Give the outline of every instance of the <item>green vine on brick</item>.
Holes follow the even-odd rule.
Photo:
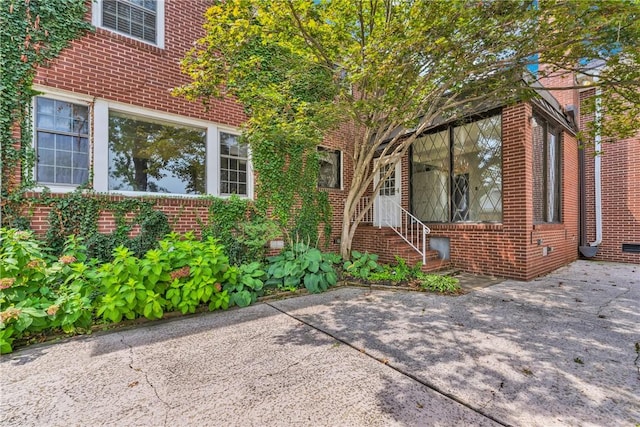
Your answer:
[[[87,13],[86,2],[81,0],[3,0],[0,4],[0,91],[0,147],[1,181],[0,190],[4,206],[5,201],[19,202],[23,194],[34,185],[33,174],[35,155],[32,144],[31,119],[31,100],[36,93],[32,88],[37,66],[45,66],[63,50],[73,40],[79,37],[93,27],[84,19]]]
[[[331,214],[327,194],[317,189],[318,167],[317,146],[322,143],[325,132],[345,117],[338,117],[330,107],[336,95],[333,69],[325,64],[309,65],[308,61],[303,61],[295,50],[272,42],[268,34],[262,32],[249,7],[236,9],[225,7],[222,1],[213,5],[207,13],[206,35],[182,62],[183,71],[192,77],[192,83],[175,90],[175,94],[184,96],[192,100],[200,99],[206,103],[212,97],[234,96],[243,106],[248,117],[243,134],[244,141],[251,146],[253,166],[257,175],[256,189],[258,210],[274,219],[293,242],[299,239],[315,244],[318,239],[319,226],[324,225],[325,236],[329,237]],[[236,38],[235,24],[241,29],[247,25],[253,28],[248,37]]]
[[[50,210],[48,218],[49,226],[46,235],[47,246],[57,255],[61,253],[68,236],[73,235],[82,238],[90,258],[96,258],[104,262],[112,259],[114,248],[121,245],[130,249],[136,256],[141,257],[150,249],[154,248],[157,242],[171,231],[167,216],[162,212],[153,209],[155,202],[151,200],[127,199],[114,201],[109,198],[80,190],[77,190],[61,198],[53,198],[48,200]],[[115,224],[115,230],[109,233],[101,233],[99,229],[99,221],[101,213],[112,213]],[[140,227],[134,238],[130,236],[136,227]]]

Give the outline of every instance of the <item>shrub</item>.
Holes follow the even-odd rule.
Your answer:
[[[81,244],[81,240],[70,237],[64,244],[63,255],[56,259],[46,254],[31,232],[8,229],[0,229],[0,303],[0,352],[4,353],[11,352],[14,339],[25,338],[42,331],[59,329],[67,333],[89,331],[92,321],[92,304],[96,294],[97,277],[95,267],[92,263],[86,264],[86,248]]]
[[[348,275],[356,278],[367,279],[372,272],[377,272],[381,270],[381,268],[377,262],[378,258],[377,254],[362,253],[354,250],[351,254],[351,260],[348,260],[343,264],[344,272]]]
[[[250,202],[235,195],[231,195],[228,199],[212,198],[207,223],[201,224],[203,240],[213,236],[225,247],[225,252],[229,258],[230,264],[239,266],[245,263],[251,263],[255,261],[264,261],[266,252],[266,244],[271,240],[278,237],[281,233],[279,227],[273,222],[258,214]]]
[[[459,291],[458,279],[453,277],[440,275],[436,274],[426,274],[422,273],[418,275],[420,281],[420,285],[422,289],[444,293],[453,293]]]
[[[135,257],[131,250],[122,246],[115,249],[113,262],[100,266],[100,276],[103,294],[97,309],[97,315],[108,321],[119,322],[124,318],[131,319],[142,316],[152,319],[161,318],[165,310],[179,310],[183,313],[193,313],[200,304],[209,303],[209,309],[227,308],[230,300],[229,292],[222,289],[222,284],[229,279],[236,280],[221,246],[211,236],[204,241],[197,241],[191,232],[181,237],[174,233],[158,243],[161,248],[148,251],[142,259]]]
[[[331,261],[332,257],[323,255],[321,251],[316,248],[310,247],[306,243],[297,242],[278,255],[268,259],[270,265],[267,272],[268,278],[265,285],[276,287],[283,290],[294,290],[303,286],[312,293],[317,293],[325,291],[329,287],[337,283],[337,275]]]
[[[417,277],[420,272],[421,264],[419,263],[412,267],[410,267],[404,259],[395,255],[396,265],[384,265],[381,270],[371,273],[368,278],[371,280],[390,281],[395,283],[409,280]]]

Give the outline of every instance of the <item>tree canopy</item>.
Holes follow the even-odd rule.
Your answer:
[[[193,82],[178,91],[193,99],[232,95],[245,106],[249,119],[245,129],[252,147],[264,144],[309,152],[329,130],[350,122],[358,129],[353,138],[354,174],[343,213],[342,254],[347,256],[359,219],[351,221],[358,204],[382,166],[398,162],[421,132],[437,123],[475,111],[494,102],[509,102],[534,96],[533,89],[550,76],[583,74],[594,78],[578,81],[570,77],[562,87],[547,87],[552,90],[576,88],[581,84],[601,88],[599,93],[609,114],[597,131],[626,136],[637,124],[640,100],[640,3],[636,0],[599,1],[569,0],[548,1],[526,0],[421,0],[405,1],[383,0],[228,0],[216,2],[206,14],[205,35],[182,63]],[[607,66],[595,68],[584,67],[602,60]],[[377,156],[385,161],[372,163]],[[279,166],[290,169],[291,162]]]

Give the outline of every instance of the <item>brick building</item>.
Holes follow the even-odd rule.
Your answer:
[[[95,190],[117,200],[128,197],[159,197],[156,206],[168,214],[178,233],[197,228],[197,219],[207,215],[207,202],[196,195],[207,194],[221,196],[236,193],[252,199],[254,179],[248,148],[238,143],[239,127],[245,118],[241,107],[232,100],[212,101],[209,108],[172,96],[170,90],[189,81],[180,71],[179,62],[202,34],[201,24],[208,2],[159,1],[91,1],[89,18],[97,30],[72,43],[49,68],[39,69],[35,88],[43,94],[34,99],[34,143],[38,156],[35,174],[37,182],[57,193],[65,193],[88,181]],[[461,122],[443,124],[422,134],[408,155],[384,184],[374,207],[356,233],[353,248],[380,254],[383,261],[392,261],[395,254],[415,262],[423,259],[386,225],[408,225],[404,210],[430,227],[428,267],[439,267],[446,263],[467,271],[528,280],[577,259],[580,242],[579,150],[574,128],[563,107],[577,104],[575,93],[559,100],[542,91],[534,101],[491,108]],[[598,258],[639,262],[637,253],[618,257],[618,241],[640,242],[638,235],[640,180],[631,160],[640,158],[637,139],[618,145],[602,170],[612,174],[602,185],[623,179],[630,197],[628,208],[603,215],[636,231],[607,232]],[[349,154],[355,131],[348,124],[326,137],[319,185],[327,191],[335,212],[330,250],[337,250],[344,203],[354,170]],[[46,227],[46,208],[35,209],[31,226],[41,233]],[[107,214],[101,220],[101,231],[109,231],[114,223]],[[587,216],[587,237],[591,239],[591,217]]]

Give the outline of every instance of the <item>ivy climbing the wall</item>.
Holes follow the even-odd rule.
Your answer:
[[[93,27],[85,19],[87,12],[85,0],[3,0],[0,4],[0,82],[0,149],[1,181],[0,190],[3,203],[3,211],[5,203],[19,201],[25,191],[33,187],[34,151],[32,147],[31,116],[31,100],[35,93],[32,88],[37,66],[46,66],[48,62],[54,58],[72,41]],[[0,226],[5,220],[0,217]]]
[[[192,83],[176,90],[174,94],[183,95],[192,100],[201,99],[206,103],[211,97],[235,96],[244,107],[249,118],[245,125],[243,138],[251,146],[253,166],[257,175],[256,191],[258,209],[276,220],[290,241],[303,240],[314,244],[318,242],[319,226],[324,225],[325,236],[329,237],[331,214],[327,194],[317,189],[318,167],[317,147],[323,140],[324,133],[345,117],[339,117],[334,108],[330,108],[336,95],[332,65],[320,63],[310,67],[307,61],[300,61],[298,50],[269,42],[269,35],[260,31],[260,26],[251,15],[251,8],[233,11],[216,3],[208,11],[205,25],[206,35],[183,61],[183,71],[192,77]],[[224,23],[234,21],[239,26],[250,25],[254,30],[248,38],[234,38],[237,32],[229,30]]]
[[[89,258],[95,258],[102,262],[110,261],[113,257],[113,252],[116,247],[123,246],[131,250],[135,256],[142,257],[147,251],[156,247],[158,241],[171,232],[167,216],[162,212],[153,209],[155,202],[150,200],[126,199],[113,201],[109,198],[77,190],[61,198],[51,199],[49,203],[51,207],[48,218],[49,226],[46,236],[47,245],[55,256],[61,254],[65,243],[69,236],[73,235],[82,239],[87,248],[87,254]],[[101,212],[112,214],[116,226],[111,233],[99,233],[99,220]],[[130,237],[135,228],[139,230],[134,237]]]

